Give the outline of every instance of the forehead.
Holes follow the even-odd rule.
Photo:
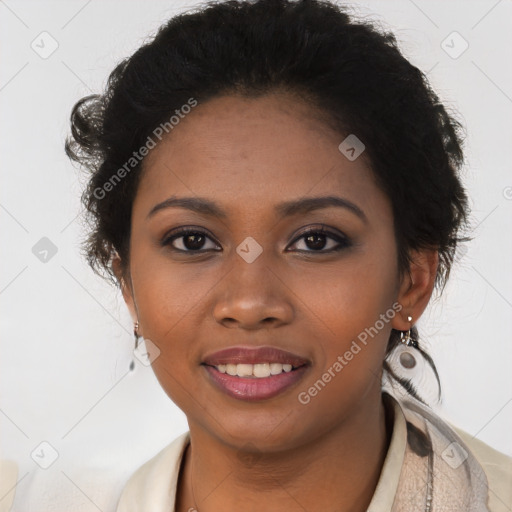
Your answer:
[[[238,96],[224,96],[196,106],[146,157],[144,164],[144,175],[140,183],[134,208],[148,212],[154,204],[174,195],[212,197],[234,215],[249,208],[253,211],[286,200],[300,197],[331,194],[336,192],[370,209],[379,202],[385,207],[386,199],[378,188],[364,155],[353,161],[348,160],[337,147],[346,137],[329,127],[317,109],[287,94],[273,94],[254,98],[246,98]]]

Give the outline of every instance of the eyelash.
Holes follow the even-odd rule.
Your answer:
[[[298,250],[298,252],[305,253],[313,253],[324,254],[341,251],[351,246],[352,244],[349,238],[343,235],[339,235],[327,230],[324,226],[319,227],[309,228],[295,238],[291,245],[295,245],[300,240],[314,234],[318,234],[323,235],[334,240],[338,243],[337,247],[326,250]],[[162,247],[163,246],[169,247],[172,251],[184,253],[200,254],[213,251],[212,249],[186,250],[176,248],[172,246],[172,242],[177,239],[190,235],[197,234],[202,235],[214,241],[208,232],[200,228],[190,228],[179,228],[168,233],[164,237],[161,242]],[[215,252],[221,252],[216,250],[215,250]]]

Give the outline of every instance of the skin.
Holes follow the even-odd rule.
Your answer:
[[[420,317],[431,296],[439,257],[435,250],[414,253],[410,273],[399,275],[391,203],[377,186],[364,154],[351,163],[337,148],[344,137],[327,126],[313,108],[284,93],[274,93],[254,99],[232,96],[219,97],[198,106],[148,155],[133,207],[129,266],[116,259],[113,266],[122,284],[123,295],[134,321],[139,320],[139,333],[157,345],[161,352],[152,367],[164,390],[188,417],[191,441],[185,453],[178,482],[177,511],[184,512],[194,507],[201,512],[219,511],[366,511],[377,484],[391,436],[392,419],[381,398],[382,363],[391,328],[405,330]],[[228,396],[213,386],[201,362],[207,353],[236,345],[255,346],[270,345],[299,354],[313,363],[299,383],[273,399],[247,403]],[[311,387],[364,330],[373,324],[396,302],[403,308],[306,406],[297,400],[298,393]],[[334,194],[356,204],[364,213],[364,220],[347,208],[330,207],[285,218],[277,217],[273,209],[279,202]],[[199,196],[217,202],[226,212],[226,218],[220,219],[181,208],[164,208],[148,219],[152,207],[170,197]],[[174,252],[195,247],[182,237],[164,247],[159,243],[171,229],[192,226],[209,231],[200,254]],[[336,235],[349,237],[350,244],[337,252],[326,252],[340,243],[328,235],[315,246],[299,235],[305,227],[323,227]],[[235,250],[250,235],[264,250],[254,262],[248,264]]]

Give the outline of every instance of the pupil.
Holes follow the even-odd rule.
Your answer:
[[[184,244],[186,248],[191,250],[196,249],[200,249],[202,245],[204,242],[204,235],[195,233],[197,234],[193,234],[187,235],[184,239]],[[193,243],[189,243],[191,239]]]
[[[306,238],[306,244],[307,244],[309,248],[317,249],[321,249],[325,247],[325,235],[317,234],[311,234],[313,235],[308,235]],[[313,242],[310,245],[309,242]]]

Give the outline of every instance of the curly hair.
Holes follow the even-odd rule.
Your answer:
[[[435,284],[442,291],[448,277],[458,242],[468,239],[459,235],[468,218],[467,198],[459,176],[463,163],[462,126],[442,104],[430,86],[425,75],[402,55],[394,35],[367,21],[362,22],[349,15],[346,8],[323,0],[229,0],[207,3],[199,9],[175,16],[162,25],[152,39],[114,68],[103,93],[86,96],[75,104],[71,116],[71,135],[66,142],[66,154],[91,172],[82,200],[90,227],[82,248],[94,272],[119,285],[112,268],[112,256],[119,255],[124,270],[128,269],[132,206],[143,171],[144,159],[137,160],[128,174],[106,193],[98,194],[146,142],[155,129],[193,98],[201,104],[220,95],[233,94],[256,97],[278,91],[285,91],[310,103],[340,135],[356,134],[365,144],[365,152],[376,180],[392,203],[399,269],[403,273],[409,270],[411,251],[429,248],[438,250],[439,263]],[[396,376],[386,360],[383,368],[411,394],[423,402],[410,381]],[[387,357],[400,342],[400,331],[392,330],[387,349]],[[422,348],[418,347],[434,371],[440,388],[439,378],[432,359]]]

